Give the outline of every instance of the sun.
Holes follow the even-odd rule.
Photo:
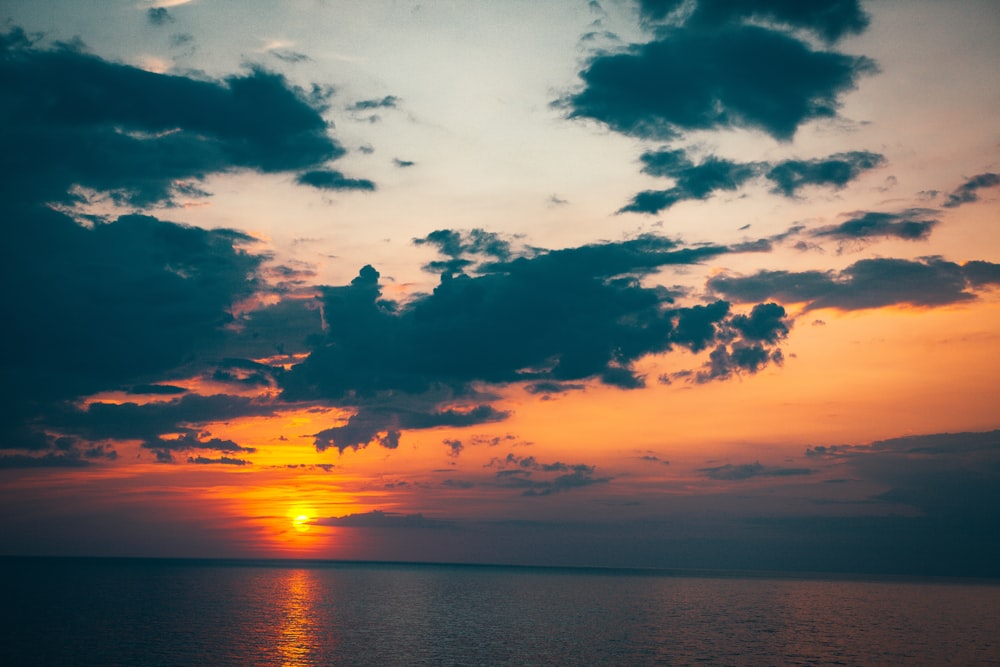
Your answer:
[[[292,519],[293,528],[300,532],[307,532],[310,528],[310,521],[311,517],[305,514],[299,514]]]

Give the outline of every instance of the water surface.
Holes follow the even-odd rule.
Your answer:
[[[139,560],[19,559],[2,559],[6,638],[0,649],[0,665],[257,665],[261,666],[382,665],[1000,665],[1000,587],[986,584],[903,581],[863,581],[717,576],[684,577],[610,571],[461,566]]]

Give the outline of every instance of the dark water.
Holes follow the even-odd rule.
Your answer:
[[[102,560],[22,559],[2,559],[0,665],[179,665],[259,665],[264,666],[383,665],[1000,665],[1000,586],[966,583],[859,581],[808,579],[655,576],[609,572],[489,567]]]

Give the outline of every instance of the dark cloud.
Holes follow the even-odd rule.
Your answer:
[[[1000,285],[1000,264],[996,264],[985,261],[978,260],[975,260],[964,263],[963,268],[963,273],[972,288],[988,287],[994,285]]]
[[[361,528],[439,528],[451,526],[450,522],[426,518],[421,514],[406,514],[375,510],[365,513],[352,514],[341,517],[322,517],[311,520],[309,523],[314,525]]]
[[[315,169],[300,174],[296,179],[297,183],[325,190],[350,190],[373,191],[377,188],[375,183],[366,179],[349,178],[340,172],[332,169]]]
[[[858,0],[812,0],[805,2],[794,0],[697,0],[687,18],[688,25],[694,26],[715,27],[747,21],[810,30],[829,42],[835,41],[847,34],[861,33],[868,25],[869,19],[861,8]],[[640,0],[641,13],[646,20],[658,21],[667,18],[683,4],[683,0]]]
[[[976,202],[979,199],[978,190],[993,187],[1000,185],[1000,174],[996,173],[982,173],[971,178],[957,188],[950,194],[942,205],[949,208],[954,208],[966,203]]]
[[[835,154],[826,158],[809,160],[786,160],[773,165],[766,174],[767,179],[775,183],[774,191],[791,198],[803,187],[816,185],[842,188],[857,177],[861,172],[881,166],[886,163],[883,155],[867,151],[853,151]]]
[[[774,299],[784,303],[805,303],[808,310],[823,308],[855,310],[901,304],[917,306],[941,306],[976,299],[973,289],[1000,284],[1000,266],[987,262],[970,262],[962,265],[932,257],[915,260],[891,259],[886,258],[861,260],[839,272],[808,271],[804,272],[764,271],[748,276],[719,275],[707,280],[709,289],[730,299],[746,302]]]
[[[415,166],[416,162],[409,160],[403,160],[398,158],[394,158],[393,161],[394,165],[399,168],[407,168]]]
[[[697,372],[695,376],[695,382],[700,383],[726,379],[744,373],[754,374],[772,362],[779,365],[783,362],[783,353],[777,349],[769,349],[760,343],[737,342],[730,346],[719,345],[711,352],[705,369]]]
[[[295,64],[312,60],[309,56],[303,53],[291,50],[276,49],[269,52],[274,57],[286,63]]]
[[[538,462],[533,456],[521,457],[509,453],[505,458],[492,460],[488,466],[501,468],[495,475],[496,484],[501,487],[520,489],[523,496],[546,496],[571,490],[609,482],[612,477],[594,477],[595,467],[584,464],[568,464],[557,462],[547,464]],[[545,478],[537,478],[535,473],[541,473]]]
[[[642,171],[648,174],[673,178],[676,182],[675,187],[660,191],[647,191],[637,194],[629,205],[622,208],[619,212],[634,212],[654,214],[679,202],[687,200],[704,200],[717,191],[734,191],[757,174],[758,167],[751,163],[738,163],[711,156],[696,165],[689,160],[682,150],[657,152],[647,152],[641,158],[645,165]]]
[[[346,152],[328,133],[328,126],[309,93],[290,85],[281,75],[258,69],[216,81],[160,74],[106,61],[66,46],[51,50],[37,49],[16,29],[0,40],[0,83],[5,91],[5,103],[0,111],[0,155],[4,155],[4,175],[0,195],[15,202],[74,201],[71,186],[82,186],[114,195],[120,201],[140,205],[169,201],[175,181],[205,178],[207,174],[241,168],[272,172],[298,170],[336,159]]]
[[[4,242],[0,248],[0,279],[9,287],[0,294],[0,309],[17,315],[5,327],[5,343],[17,353],[9,355],[2,393],[3,405],[22,420],[45,402],[66,399],[90,392],[144,383],[157,374],[184,364],[198,363],[206,350],[226,338],[224,328],[232,322],[231,305],[260,288],[256,273],[264,257],[248,253],[242,248],[253,240],[233,230],[203,230],[136,215],[121,216],[116,221],[84,227],[63,214],[45,207],[7,208],[12,215],[3,220]]]
[[[790,140],[800,125],[813,119],[834,117],[839,106],[838,96],[854,88],[859,77],[876,70],[872,60],[830,51],[818,51],[794,37],[758,26],[725,24],[716,28],[693,27],[661,29],[653,42],[631,46],[620,53],[597,53],[580,74],[584,89],[559,101],[572,118],[590,118],[601,122],[618,132],[644,138],[671,138],[684,131],[743,127],[761,130],[780,140]]]
[[[875,492],[867,501],[894,507],[907,506],[918,515],[910,520],[924,537],[921,547],[934,555],[934,561],[946,563],[960,574],[971,574],[984,571],[995,572],[1000,550],[1000,539],[995,528],[1000,522],[1000,431],[948,433],[904,437],[875,442],[867,446],[842,445],[807,449],[816,460],[829,459],[840,474],[849,474],[852,478],[876,483],[882,489]]]
[[[774,247],[774,240],[766,238],[736,243],[730,246],[733,252],[746,253],[764,253],[771,252]]]
[[[174,18],[170,14],[166,8],[162,7],[152,7],[147,10],[146,16],[147,15],[148,22],[155,26],[162,26],[174,22]]]
[[[910,209],[899,213],[867,212],[860,213],[840,224],[814,230],[810,233],[814,237],[826,237],[841,240],[863,240],[875,238],[895,238],[905,240],[926,240],[932,230],[940,221],[930,216],[935,212],[927,209]]]
[[[465,410],[447,409],[423,412],[398,406],[386,407],[361,407],[344,425],[330,428],[314,434],[316,448],[319,452],[334,446],[342,453],[347,448],[359,449],[375,443],[389,449],[395,449],[400,444],[401,430],[426,429],[441,427],[463,427],[500,421],[508,417],[508,413],[484,404]]]
[[[506,242],[489,233],[439,230],[415,242],[434,245],[452,262],[431,294],[416,295],[405,304],[384,299],[376,269],[366,265],[349,285],[323,288],[323,311],[329,326],[324,335],[314,338],[310,357],[276,378],[286,400],[326,399],[358,408],[348,422],[315,434],[318,449],[360,447],[376,441],[391,448],[398,444],[401,429],[464,426],[502,419],[507,415],[484,404],[455,411],[448,402],[471,393],[474,385],[524,382],[546,388],[592,378],[620,388],[640,388],[646,381],[632,370],[632,363],[644,356],[680,347],[696,352],[721,344],[733,346],[734,354],[745,356],[741,344],[768,351],[768,360],[776,360],[771,348],[787,331],[780,306],[756,309],[748,316],[733,313],[726,301],[680,308],[672,305],[672,293],[661,287],[643,287],[638,278],[666,266],[690,264],[726,251],[719,247],[681,248],[675,241],[653,236],[546,252],[535,249],[515,258]],[[481,260],[472,276],[454,264],[471,252]],[[764,365],[745,361],[741,368],[754,373]],[[413,408],[414,396],[431,405]]]
[[[275,373],[280,371],[273,367],[243,359],[223,359],[217,365],[216,369],[211,376],[214,381],[246,386],[257,386],[264,387],[271,386],[274,382]]]
[[[383,108],[397,108],[401,100],[395,96],[389,95],[379,99],[369,99],[359,101],[347,108],[352,111],[364,111]]]
[[[235,452],[253,452],[253,448],[243,447],[232,441],[206,437],[197,425],[252,415],[269,416],[274,414],[275,407],[262,401],[243,397],[223,395],[204,396],[192,393],[170,400],[139,404],[129,402],[121,403],[94,402],[84,408],[63,405],[50,408],[45,417],[48,427],[61,432],[70,433],[90,441],[108,439],[141,441],[146,448],[157,450],[177,450],[206,449]],[[166,434],[180,434],[169,438],[160,437]]]
[[[547,381],[530,384],[525,387],[528,392],[534,394],[544,394],[563,393],[571,391],[580,391],[585,389],[587,385],[575,383],[563,383]]]
[[[248,460],[223,456],[216,458],[208,458],[201,456],[196,457],[188,457],[187,462],[193,464],[216,464],[242,466],[246,466],[253,464]]]
[[[239,452],[254,453],[256,448],[240,446],[232,440],[213,438],[202,440],[196,435],[192,433],[185,433],[178,438],[158,438],[153,442],[148,442],[144,445],[155,450],[186,451],[194,449],[212,450],[222,452]]]
[[[133,386],[129,389],[127,393],[135,395],[173,395],[186,393],[188,390],[182,387],[172,385],[160,384],[145,384]]]
[[[730,322],[731,326],[741,334],[744,339],[755,342],[776,343],[788,334],[788,327],[785,320],[786,313],[782,307],[773,303],[766,303],[755,305],[749,315],[738,314],[733,316]]]
[[[447,439],[443,441],[445,445],[449,448],[449,456],[458,457],[464,449],[462,441],[455,439]]]
[[[677,249],[674,242],[657,237],[642,237],[631,241],[585,246],[483,265],[479,276],[444,274],[436,290],[405,305],[383,300],[376,270],[366,266],[350,285],[324,290],[324,313],[331,324],[327,336],[306,361],[281,378],[286,398],[364,396],[390,390],[420,393],[438,385],[456,387],[472,382],[567,381],[604,376],[617,385],[624,384],[620,371],[645,354],[668,351],[674,344],[697,351],[711,343],[729,314],[728,303],[672,309],[670,294],[660,288],[642,287],[633,276],[670,264],[687,264],[720,253],[719,248]],[[452,258],[462,252],[454,234],[435,233],[435,238]]]
[[[532,472],[518,471],[501,471],[496,473],[498,486],[507,488],[522,489],[522,496],[547,496],[572,490],[610,482],[612,477],[593,477],[594,468],[585,466],[584,469],[575,469],[569,472],[544,480],[532,479]],[[522,473],[520,474],[504,474],[506,473]]]
[[[618,211],[654,214],[685,200],[705,200],[717,191],[735,191],[751,180],[763,176],[778,184],[772,192],[789,197],[794,196],[799,188],[809,185],[818,185],[842,188],[862,172],[885,163],[882,155],[865,151],[835,154],[825,158],[809,160],[788,160],[774,164],[763,162],[736,162],[710,155],[699,163],[694,163],[683,149],[647,151],[641,157],[643,173],[674,179],[676,184],[670,189],[645,191],[637,194],[630,203]]]
[[[237,355],[248,359],[268,357],[274,354],[295,354],[309,351],[308,339],[323,334],[323,323],[319,305],[310,295],[286,294],[282,300],[239,315],[238,319],[227,329],[225,342],[220,345],[227,355]],[[251,373],[273,375],[279,372],[277,368],[258,365],[245,370]]]
[[[0,450],[20,450],[22,452],[0,455],[0,468],[67,467],[85,467],[98,460],[112,461],[118,459],[118,452],[108,443],[92,443],[75,436],[48,434],[35,434],[35,441],[26,447],[24,442],[12,441],[5,438],[0,445]]]
[[[453,274],[462,272],[474,264],[473,259],[481,260],[508,260],[512,255],[510,241],[496,233],[477,228],[465,231],[441,229],[433,231],[425,237],[412,239],[415,245],[431,245],[447,260],[433,262],[424,267],[427,271]]]
[[[807,468],[800,468],[773,466],[766,466],[758,462],[737,465],[729,464],[712,467],[701,468],[697,470],[709,478],[724,481],[740,481],[757,477],[774,477],[797,476],[815,474],[814,470]]]

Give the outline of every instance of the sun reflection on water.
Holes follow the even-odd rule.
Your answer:
[[[316,634],[317,628],[314,620],[316,615],[317,583],[312,572],[305,569],[294,569],[288,571],[283,583],[282,611],[283,615],[277,645],[277,651],[283,667],[306,667],[315,665]]]

